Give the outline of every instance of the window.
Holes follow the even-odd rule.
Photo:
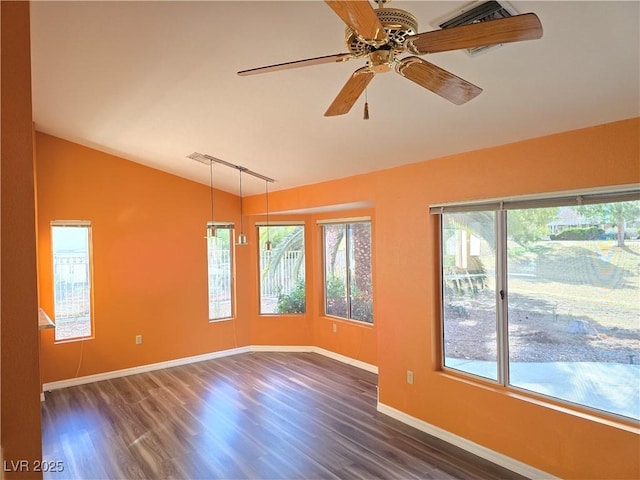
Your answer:
[[[373,323],[373,303],[372,280],[371,251],[371,223],[364,222],[330,223],[323,225],[325,297],[325,311],[327,315],[340,317],[369,323]]]
[[[497,381],[496,316],[496,285],[495,270],[496,258],[494,234],[495,230],[495,216],[493,212],[475,212],[471,213],[456,213],[443,215],[442,226],[442,272],[444,299],[444,343],[445,365],[492,379]],[[466,334],[460,336],[460,329]]]
[[[258,226],[258,236],[260,242],[260,314],[302,314],[306,312],[304,225],[270,225],[268,226]],[[268,240],[271,246],[270,250],[265,249]]]
[[[216,229],[216,235],[207,238],[208,278],[209,320],[213,321],[232,318],[232,253],[233,225],[215,225]]]
[[[614,195],[601,195],[505,203],[502,209],[488,205],[464,211],[464,206],[431,208],[433,213],[441,213],[443,344],[444,366],[487,378],[508,385],[640,421],[640,204],[638,191]]]
[[[86,338],[92,336],[91,253],[91,227],[90,222],[79,221],[75,222],[53,221],[51,225],[53,264],[54,316],[56,326],[54,336],[56,341],[61,341]]]

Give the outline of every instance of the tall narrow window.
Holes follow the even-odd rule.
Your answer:
[[[56,325],[55,332],[55,341],[61,341],[88,338],[92,336],[91,253],[91,227],[90,222],[79,221],[75,222],[55,221],[51,224],[53,262],[54,316]]]
[[[443,342],[444,366],[491,379],[505,385],[622,416],[640,420],[640,199],[640,191],[631,190],[617,193],[595,193],[569,197],[514,200],[479,204],[449,206],[432,208],[432,213],[441,214]]]
[[[232,318],[233,313],[232,304],[232,253],[233,225],[215,225],[216,229],[216,235],[207,238],[208,278],[208,290],[209,320],[214,321]]]
[[[260,246],[260,314],[301,314],[306,312],[304,229],[304,225],[270,225],[268,226],[258,226]],[[271,249],[266,248],[267,239],[270,243]]]
[[[373,323],[373,295],[371,255],[371,222],[350,222],[350,223],[323,224],[324,254],[325,306],[325,314],[368,323]]]

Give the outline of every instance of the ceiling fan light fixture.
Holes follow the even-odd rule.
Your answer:
[[[369,56],[369,63],[371,70],[377,73],[384,73],[390,71],[392,68],[395,58],[393,50],[387,49],[382,49],[372,52]]]
[[[404,50],[404,43],[407,38],[418,33],[418,23],[416,17],[404,10],[392,8],[379,8],[373,11],[383,27],[388,37],[387,41],[379,45],[376,45],[363,39],[358,33],[354,32],[351,28],[347,27],[345,33],[345,42],[349,51],[356,56],[362,56],[370,53],[373,49],[388,45],[399,54]]]
[[[543,30],[539,18],[533,13],[515,15],[503,6],[506,2],[493,1],[482,3],[482,11],[478,18],[476,8],[470,9],[475,13],[470,21],[466,18],[455,25],[448,23],[438,30],[417,33],[418,25],[414,16],[404,10],[382,8],[385,0],[380,0],[378,9],[374,10],[367,0],[359,1],[325,0],[346,25],[346,45],[349,53],[326,56],[274,65],[238,72],[239,75],[264,72],[337,61],[336,58],[342,59],[367,57],[366,67],[356,69],[325,112],[326,117],[341,115],[348,113],[373,77],[378,73],[386,72],[395,67],[396,72],[424,88],[457,105],[465,103],[479,94],[482,89],[448,71],[421,59],[419,64],[416,56],[465,49],[483,49],[488,46],[542,38]],[[415,56],[401,58],[405,52]]]

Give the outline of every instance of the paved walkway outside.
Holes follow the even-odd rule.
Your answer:
[[[516,362],[510,364],[510,379],[513,386],[533,391],[561,399],[640,420],[640,364],[627,364],[584,362]],[[495,376],[496,362],[447,358],[446,366],[489,378]]]

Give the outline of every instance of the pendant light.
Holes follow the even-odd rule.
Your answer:
[[[210,196],[211,218],[207,225],[206,236],[205,238],[209,238],[216,237],[216,228],[214,222],[214,199],[213,176],[213,161],[210,161]]]
[[[240,203],[240,216],[241,214],[240,221],[241,226],[240,228],[240,232],[238,236],[237,245],[240,246],[246,245],[248,244],[246,235],[244,234],[243,227],[243,207],[242,184],[242,177],[243,169],[239,168],[239,181]]]
[[[272,243],[269,236],[270,231],[269,222],[269,194],[268,185],[269,181],[265,180],[265,185],[266,207],[266,220],[267,226],[266,224],[267,232],[267,239],[265,243],[265,251],[270,252],[272,247]]]

